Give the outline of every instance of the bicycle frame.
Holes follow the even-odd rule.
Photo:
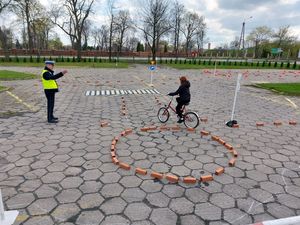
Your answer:
[[[173,96],[169,103],[169,104],[164,106],[168,109],[171,109],[176,115],[176,109],[171,106],[173,105],[171,105],[173,100]],[[185,106],[184,104],[182,108],[183,114],[184,114],[186,110],[185,111]]]

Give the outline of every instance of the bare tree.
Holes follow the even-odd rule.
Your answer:
[[[274,40],[277,45],[278,48],[287,46],[288,45],[295,41],[296,41],[297,38],[291,34],[290,27],[288,24],[287,26],[283,26],[278,29],[278,31],[274,32],[273,35]]]
[[[272,30],[269,27],[265,26],[259,26],[261,27],[257,27],[253,30],[251,32],[246,39],[254,43],[255,49],[255,58],[259,57],[259,54],[260,46],[263,42],[267,42],[270,38],[272,34]]]
[[[169,20],[169,16],[168,12],[169,8],[169,4],[168,0],[145,0],[146,1],[143,1],[142,16],[141,14],[142,18],[143,27],[139,27],[142,31],[147,44],[150,48],[152,53],[152,60],[156,61],[156,56],[158,48],[158,44],[163,35],[165,35],[171,28]]]
[[[28,37],[25,39],[28,42],[27,47],[31,50],[34,46],[34,42],[33,37],[34,37],[32,24],[33,22],[36,18],[38,14],[38,12],[44,11],[44,10],[41,4],[36,0],[14,0],[14,3],[12,7],[17,16],[22,20],[24,27],[24,35]]]
[[[12,31],[10,28],[7,28],[3,26],[4,27],[0,27],[0,46],[4,51],[5,58],[8,59],[9,57],[9,52],[8,50],[12,48],[12,42],[13,38]]]
[[[5,8],[6,8],[11,4],[12,0],[0,0],[0,14],[3,12]]]
[[[63,7],[59,6],[54,6],[51,11],[52,17],[52,22],[65,32],[69,37],[70,35],[71,42],[74,41],[74,44],[77,51],[77,58],[80,62],[82,51],[82,38],[85,24],[91,12],[94,0],[64,0]]]
[[[132,28],[132,24],[133,22],[131,18],[128,10],[123,10],[119,11],[115,21],[116,27],[116,31],[118,35],[117,39],[118,51],[119,53],[120,51],[121,53],[124,42],[125,36],[127,31]]]
[[[87,22],[85,22],[82,34],[83,44],[83,50],[87,50],[88,46],[88,39],[91,33],[91,21],[87,20],[85,21]]]
[[[181,32],[182,32],[185,38],[185,50],[187,57],[188,55],[188,54],[191,50],[193,46],[194,41],[193,39],[197,33],[197,29],[204,26],[204,18],[202,17],[198,17],[200,16],[196,13],[187,12],[184,17],[183,23],[181,28]]]
[[[127,45],[128,46],[126,46],[129,51],[137,51],[137,46],[139,42],[139,39],[133,36],[129,38],[128,37]]]
[[[99,38],[99,42],[100,48],[102,51],[105,50],[107,51],[108,50],[109,42],[108,44],[109,40],[109,29],[107,25],[102,25],[100,29]]]
[[[178,56],[178,54],[180,42],[180,31],[183,18],[184,11],[184,5],[181,4],[176,0],[174,6],[172,10],[172,14],[171,21],[174,34],[174,45],[173,43],[174,51],[177,58]]]
[[[206,33],[206,25],[204,22],[201,27],[200,25],[198,28],[197,28],[195,36],[196,36],[196,40],[197,50],[198,54],[203,51],[204,44],[208,41],[205,39]]]
[[[115,17],[116,17],[115,14],[114,9],[115,11],[114,2],[116,1],[112,0],[108,0],[107,4],[108,6],[109,24],[109,56],[109,61],[111,61],[112,55],[113,40],[115,31],[116,30]]]

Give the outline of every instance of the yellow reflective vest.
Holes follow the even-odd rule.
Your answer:
[[[46,89],[58,89],[58,86],[55,80],[45,80],[43,76],[45,72],[49,72],[49,71],[44,69],[42,72],[41,76],[42,80],[43,88]]]

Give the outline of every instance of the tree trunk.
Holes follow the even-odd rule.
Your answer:
[[[28,39],[28,47],[30,51],[33,47],[32,38],[31,30],[30,17],[29,6],[29,2],[27,1],[25,1],[26,6],[25,10],[26,18],[27,27]]]
[[[153,32],[152,47],[152,60],[155,61],[156,61],[156,28],[157,27],[153,26]]]
[[[80,62],[81,61],[82,53],[81,39],[79,36],[79,40],[78,38],[76,45],[77,55],[77,61]]]
[[[258,40],[255,40],[255,58],[258,58]]]

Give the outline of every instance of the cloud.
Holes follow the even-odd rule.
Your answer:
[[[292,32],[298,34],[298,26],[300,19],[300,0],[221,0],[183,0],[180,2],[184,4],[186,9],[193,11],[205,16],[208,28],[208,32],[209,38],[212,43],[212,47],[215,47],[228,41],[229,40],[234,40],[235,36],[239,36],[241,32],[242,24],[245,19],[251,16],[254,18],[246,20],[246,35],[257,27],[266,25],[275,30],[282,26],[291,25]]]
[[[235,37],[240,35],[241,30],[244,19],[252,16],[253,18],[249,20],[246,20],[246,35],[248,34],[257,27],[265,25],[276,31],[280,26],[290,25],[291,32],[300,37],[300,29],[299,25],[300,17],[300,0],[217,0],[178,0],[188,11],[195,12],[205,17],[208,29],[208,37],[213,47],[232,41]],[[104,24],[108,23],[108,15],[107,0],[95,0],[93,11],[94,12],[89,19],[93,22],[93,26],[99,27]],[[137,24],[141,19],[139,13],[142,9],[144,0],[114,0],[116,10],[128,9]],[[61,37],[64,42],[69,42],[68,38],[57,27],[55,30]],[[11,20],[1,20],[0,24],[4,25],[11,24]],[[46,6],[49,4],[47,0],[40,0],[41,3]],[[170,7],[173,0],[170,0]],[[57,2],[62,0],[52,0]]]

